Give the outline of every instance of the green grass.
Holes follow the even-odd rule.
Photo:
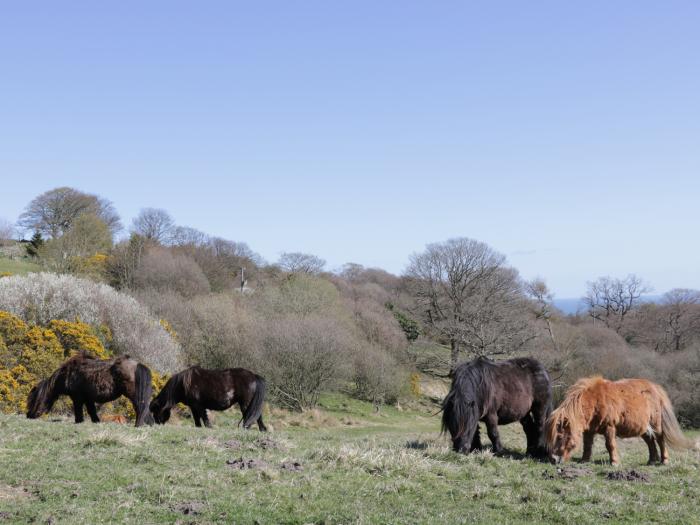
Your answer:
[[[238,413],[217,414],[214,429],[196,429],[187,419],[164,426],[139,429],[111,424],[72,424],[68,419],[31,421],[19,416],[0,416],[0,523],[111,523],[286,523],[601,523],[700,523],[700,458],[697,452],[672,452],[670,466],[646,466],[646,447],[640,439],[621,441],[623,470],[633,468],[650,476],[650,483],[607,481],[604,476],[613,469],[607,462],[603,445],[598,441],[589,473],[572,480],[561,479],[554,466],[527,460],[493,456],[488,452],[465,456],[452,453],[445,438],[439,436],[439,417],[430,417],[428,407],[407,409],[385,408],[378,414],[367,404],[337,395],[323,397],[322,409],[295,416],[275,409],[267,418],[274,430],[267,435],[235,428]],[[505,445],[514,452],[522,452],[524,440],[518,427],[501,427]],[[225,461],[240,458],[263,460],[268,466],[250,470],[233,470]],[[281,463],[295,460],[304,467],[300,472],[281,470]],[[225,445],[230,439],[240,441],[241,448],[234,450]]]
[[[40,266],[25,259],[11,259],[0,256],[0,274],[7,272],[14,274],[23,274],[40,271]]]

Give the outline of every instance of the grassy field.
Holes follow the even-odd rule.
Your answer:
[[[20,416],[0,416],[0,523],[321,523],[685,523],[700,523],[700,458],[697,452],[674,452],[669,466],[646,466],[646,448],[641,440],[622,441],[623,466],[615,469],[607,463],[602,443],[597,443],[593,465],[571,464],[565,469],[520,458],[524,443],[517,427],[502,427],[505,445],[514,453],[509,457],[495,457],[488,452],[465,456],[451,453],[446,439],[439,436],[439,420],[424,409],[402,410],[387,408],[375,415],[369,405],[337,396],[323,398],[323,409],[297,415],[275,411],[267,417],[274,430],[267,434],[235,429],[236,413],[217,415],[214,429],[196,429],[188,419],[161,427],[137,429],[113,424],[73,424],[66,419],[30,421]],[[649,481],[616,481],[605,478],[611,472],[626,473],[631,468]]]
[[[24,259],[12,259],[0,256],[0,274],[7,272],[13,274],[25,274],[31,272],[35,272],[40,270],[40,266]]]

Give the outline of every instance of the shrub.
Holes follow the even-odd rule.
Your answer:
[[[134,285],[140,289],[163,291],[174,291],[185,297],[192,297],[199,294],[207,294],[210,290],[210,285],[200,266],[190,257],[184,254],[177,254],[166,248],[158,247],[151,247],[144,256],[134,274]]]
[[[263,373],[268,377],[272,393],[279,404],[290,409],[301,411],[315,406],[322,391],[335,387],[348,376],[348,363],[352,345],[352,336],[347,328],[333,319],[321,317],[304,317],[290,316],[266,325],[261,336]]]
[[[7,312],[0,311],[0,411],[7,413],[24,411],[26,407],[26,399],[29,392],[37,381],[49,376],[62,362],[65,357],[65,352],[58,339],[52,331],[35,326],[31,327],[15,316]]]
[[[46,273],[36,273],[23,276],[15,276],[0,280],[0,310],[8,311],[27,322],[46,327],[52,320],[77,321],[90,325],[98,333],[111,332],[111,340],[104,339],[108,350],[115,355],[127,353],[151,367],[162,372],[174,371],[179,367],[180,347],[154,317],[132,297],[116,291],[108,286],[71,276]]]
[[[78,352],[84,351],[100,359],[107,359],[110,355],[100,340],[95,334],[92,328],[88,325],[79,321],[72,322],[61,320],[52,320],[47,327],[56,335],[65,351],[72,354]]]
[[[367,346],[354,353],[354,368],[353,379],[356,397],[370,401],[378,408],[382,404],[396,402],[407,379],[407,374],[390,355],[379,349]]]

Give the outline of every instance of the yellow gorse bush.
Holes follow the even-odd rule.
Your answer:
[[[68,357],[82,351],[87,352],[100,359],[106,359],[110,357],[110,353],[106,349],[91,327],[85,323],[79,321],[73,322],[58,320],[52,320],[48,326],[49,330],[53,332],[58,338]]]
[[[0,412],[8,413],[25,412],[28,392],[39,381],[47,378],[69,357],[81,352],[86,352],[100,359],[109,359],[112,353],[104,346],[112,341],[111,331],[104,325],[95,328],[80,321],[51,320],[46,327],[30,325],[8,312],[0,311]],[[135,419],[135,414],[130,402],[123,397],[114,402],[105,404],[102,412],[122,414]],[[154,393],[159,392],[167,381],[168,376],[152,371],[152,384]],[[69,407],[65,402],[55,405],[55,411],[68,411]]]
[[[51,330],[35,326],[30,326],[15,316],[6,312],[0,311],[0,411],[7,413],[24,411],[27,396],[32,387],[41,379],[48,377],[63,361],[65,357],[65,352],[58,339]]]

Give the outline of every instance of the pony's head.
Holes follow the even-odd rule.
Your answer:
[[[552,463],[560,463],[569,460],[573,451],[579,446],[581,434],[576,421],[560,411],[556,409],[548,419],[546,424],[547,446]]]
[[[557,463],[568,460],[575,449],[579,446],[583,430],[587,426],[590,415],[590,410],[583,408],[586,403],[584,399],[590,399],[592,388],[605,380],[599,376],[580,379],[568,389],[565,398],[559,407],[551,413],[547,421],[546,427],[547,447],[552,461]]]
[[[152,402],[151,401],[149,408],[153,416],[155,423],[160,424],[165,424],[169,419],[171,414],[171,410],[167,406],[159,394]]]
[[[26,414],[27,418],[34,419],[39,417],[50,410],[54,402],[53,389],[53,383],[50,378],[41,381],[31,389],[27,399],[27,409]]]

